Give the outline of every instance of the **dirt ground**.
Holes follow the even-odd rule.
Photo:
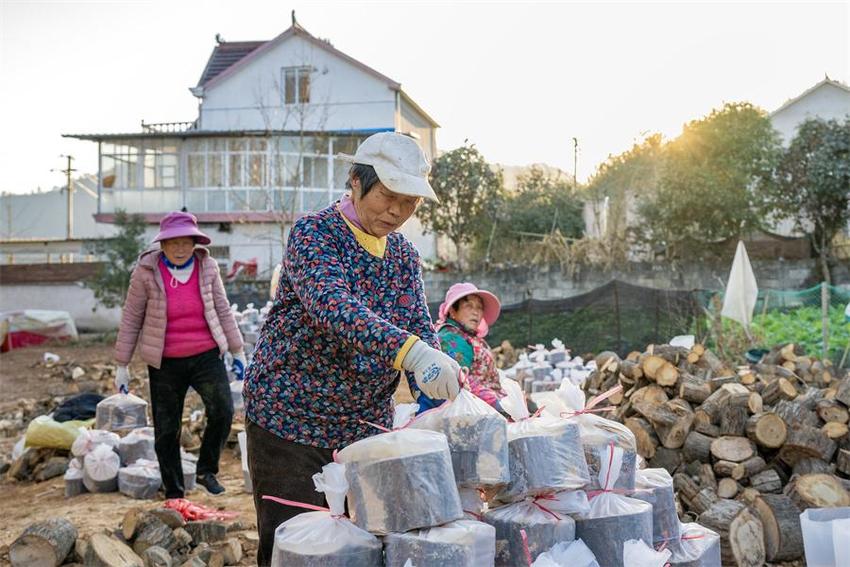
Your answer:
[[[76,393],[81,389],[98,385],[102,393],[110,394],[112,349],[110,344],[94,341],[82,341],[74,345],[50,345],[22,349],[0,354],[0,413],[16,408],[22,399],[43,399],[50,396],[63,396]],[[8,560],[8,547],[31,522],[56,516],[65,517],[74,523],[80,536],[87,536],[100,531],[115,531],[127,510],[138,506],[155,507],[158,502],[134,500],[119,493],[85,494],[71,498],[64,497],[64,481],[61,476],[44,482],[18,482],[2,476],[0,480],[0,501],[7,503],[0,527],[0,566]],[[256,523],[251,495],[244,492],[241,466],[237,446],[229,444],[222,455],[219,479],[228,491],[220,497],[211,497],[201,489],[188,493],[187,498],[193,502],[238,513],[241,529],[236,532],[246,550],[242,565],[255,565]],[[43,358],[45,352],[58,354],[62,365],[72,362],[84,368],[100,365],[106,367],[99,376],[84,377],[80,382],[63,379],[60,372],[45,365]],[[143,378],[147,375],[144,364],[135,359],[130,369],[134,379],[134,391],[148,397]],[[17,436],[0,438],[0,455],[10,455]],[[401,384],[396,399],[403,402],[413,401],[405,384]]]

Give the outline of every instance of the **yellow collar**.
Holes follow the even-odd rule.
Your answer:
[[[351,230],[360,246],[366,250],[371,255],[379,258],[383,258],[386,250],[387,241],[387,237],[376,237],[365,232],[356,227],[338,208],[339,214]]]

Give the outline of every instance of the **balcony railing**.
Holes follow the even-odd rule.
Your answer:
[[[182,122],[147,123],[143,119],[141,122],[141,127],[143,132],[159,133],[180,133],[196,129],[196,121]]]

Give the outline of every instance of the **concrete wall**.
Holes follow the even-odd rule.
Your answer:
[[[4,284],[0,290],[0,311],[7,311],[25,309],[37,309],[66,311],[70,313],[79,331],[103,331],[116,329],[120,321],[121,312],[119,308],[111,309],[97,307],[92,291],[74,283],[59,283],[57,284]]]
[[[530,296],[536,299],[558,299],[585,293],[613,279],[617,279],[637,285],[663,289],[703,289],[716,290],[725,288],[730,267],[729,263],[712,265],[706,264],[691,265],[684,269],[677,269],[671,266],[645,263],[636,263],[628,266],[628,270],[608,271],[584,267],[571,276],[563,274],[558,267],[542,268],[518,268],[478,273],[429,272],[425,274],[425,288],[429,304],[441,302],[448,288],[454,283],[461,281],[469,281],[496,294],[505,305],[521,302]],[[815,260],[795,261],[754,261],[753,266],[760,289],[800,289],[819,281],[819,273]],[[837,269],[833,274],[836,284],[850,283],[850,269]]]

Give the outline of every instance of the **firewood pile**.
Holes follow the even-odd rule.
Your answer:
[[[161,508],[133,508],[126,513],[118,529],[89,535],[79,534],[73,523],[64,518],[54,518],[36,522],[27,527],[9,548],[9,560],[12,566],[49,565],[67,564],[99,566],[185,565],[194,566],[220,566],[239,565],[256,547],[256,541],[240,522],[212,520],[186,521],[177,510]]]
[[[665,468],[673,475],[677,504],[682,521],[695,521],[721,534],[723,565],[760,566],[768,562],[794,561],[804,556],[799,514],[807,508],[850,506],[850,375],[827,362],[808,355],[792,343],[773,348],[759,363],[735,368],[725,363],[703,345],[695,344],[691,349],[663,344],[651,346],[643,353],[633,352],[624,359],[609,351],[596,356],[597,369],[589,376],[584,389],[595,395],[620,385],[623,391],[607,400],[616,406],[610,417],[625,424],[636,436],[638,453],[653,467]]]

